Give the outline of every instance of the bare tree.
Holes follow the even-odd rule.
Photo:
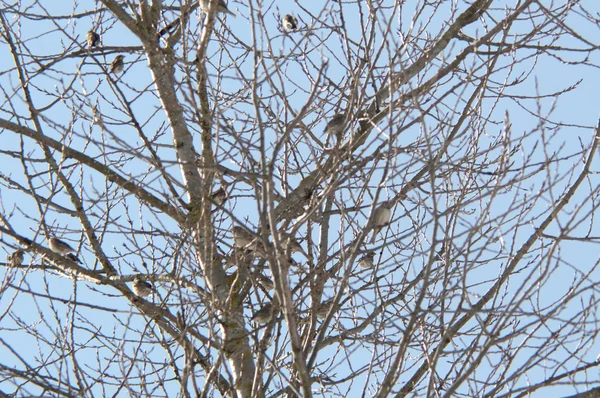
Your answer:
[[[10,396],[291,396],[416,396],[521,397],[537,391],[595,396],[599,387],[597,349],[599,296],[596,245],[599,236],[594,211],[599,193],[594,160],[600,134],[591,114],[578,121],[563,115],[585,107],[579,96],[598,66],[598,5],[593,1],[486,0],[244,1],[88,1],[70,3],[37,1],[1,3],[1,248],[7,254],[0,291],[0,391]]]

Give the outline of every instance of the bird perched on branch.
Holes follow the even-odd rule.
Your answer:
[[[220,188],[211,194],[211,200],[216,204],[220,206],[221,205],[225,202],[228,196],[224,188],[220,186]]]
[[[249,232],[244,228],[240,226],[234,226],[232,229],[234,244],[237,248],[240,248],[245,250],[254,252],[260,256],[266,256],[266,251],[264,246],[258,237]]]
[[[274,289],[274,282],[268,277],[259,272],[257,272],[252,275],[256,278],[256,282],[266,290],[269,291]]]
[[[297,30],[298,24],[297,18],[290,14],[286,14],[283,18],[282,23],[284,30],[289,31]]]
[[[229,10],[224,0],[216,0],[217,6],[217,13],[226,13],[232,15],[235,19],[236,15],[237,14],[235,14]],[[199,5],[200,3],[200,7],[206,14],[208,11],[209,5],[211,1],[212,0],[200,0]]]
[[[140,297],[145,297],[150,296],[153,292],[157,292],[152,284],[144,280],[138,275],[134,279],[132,289],[135,294]]]
[[[55,253],[64,255],[70,253],[75,252],[75,248],[74,250],[70,245],[63,241],[55,237],[50,237],[49,240],[49,248]]]
[[[88,49],[90,49],[98,45],[100,38],[99,34],[98,34],[92,30],[89,30],[86,35],[87,45]]]
[[[19,266],[22,264],[24,257],[24,251],[21,249],[17,249],[17,250],[10,254],[7,258],[7,262],[8,262],[10,266]]]
[[[375,252],[371,251],[363,256],[359,259],[358,264],[363,268],[372,268],[374,265],[374,258],[376,254]]]
[[[49,240],[49,248],[55,253],[63,255],[71,260],[76,262],[82,264],[82,262],[74,253],[75,249],[65,242],[55,237],[51,237]]]
[[[375,210],[371,222],[370,227],[373,228],[373,234],[371,244],[375,242],[377,234],[390,222],[391,218],[391,210],[396,202],[392,201],[383,201]]]
[[[343,137],[344,129],[346,122],[347,114],[343,113],[338,113],[333,116],[326,125],[324,132],[329,135],[336,137],[337,143],[341,141]]]
[[[322,319],[326,318],[330,310],[333,306],[334,302],[334,298],[331,298],[317,305],[316,310],[316,314],[317,318]]]
[[[289,249],[289,254],[298,253],[300,253],[306,256],[307,256],[304,250],[298,241],[293,236],[289,234],[284,232],[285,233],[281,233],[282,242],[283,246],[286,250],[287,252]]]
[[[270,322],[273,317],[274,311],[274,307],[272,303],[268,303],[264,305],[257,311],[256,311],[251,319],[255,322],[259,324],[265,324],[269,322]]]
[[[118,74],[124,71],[124,55],[117,55],[113,61],[112,62],[110,66],[109,72],[114,74]]]

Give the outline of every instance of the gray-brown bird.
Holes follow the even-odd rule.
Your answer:
[[[75,252],[75,249],[65,242],[55,237],[50,237],[49,240],[49,248],[55,253],[64,255],[70,253]]]
[[[334,298],[331,298],[317,305],[316,310],[316,314],[317,318],[322,319],[326,318],[330,310],[333,306],[334,302]]]
[[[223,1],[225,0],[217,0],[217,13],[226,13],[231,15],[236,18],[236,14],[235,14],[228,9],[227,4]],[[200,0],[199,4],[201,9],[206,13],[208,12],[209,5],[211,0]]]
[[[266,290],[269,291],[274,289],[274,282],[268,277],[259,272],[257,272],[253,274],[256,279],[256,282]]]
[[[267,251],[262,243],[259,239],[249,232],[244,228],[240,226],[234,226],[232,229],[234,244],[237,248],[240,248],[245,250],[254,252],[257,256],[266,256]]]
[[[286,14],[283,18],[282,23],[284,30],[288,31],[292,31],[297,29],[298,25],[298,21],[297,21],[296,17],[290,14]]]
[[[285,233],[281,233],[282,242],[283,246],[286,250],[287,252],[289,249],[289,254],[298,253],[300,253],[306,256],[306,254],[304,250],[300,244],[294,237],[289,234],[284,232]]]
[[[18,249],[12,253],[7,257],[7,261],[10,265],[11,266],[20,266],[23,262],[24,256],[24,252],[22,249]]]
[[[233,240],[236,247],[244,249],[253,250],[249,248],[250,244],[254,241],[255,237],[249,232],[244,228],[240,226],[234,226],[232,229]]]
[[[381,202],[377,208],[375,209],[374,214],[371,220],[370,226],[373,230],[373,234],[371,244],[375,243],[376,237],[379,232],[390,222],[391,218],[391,210],[395,203],[393,200]]]
[[[255,322],[259,324],[265,324],[271,321],[273,317],[274,311],[274,307],[272,303],[268,303],[264,305],[257,311],[256,311],[251,319]]]
[[[215,204],[219,206],[223,204],[226,200],[228,196],[224,188],[220,186],[220,188],[211,194],[211,199]]]
[[[87,45],[88,49],[90,49],[98,45],[100,40],[100,38],[99,34],[98,34],[92,30],[89,30],[86,35]]]
[[[347,116],[345,113],[338,113],[333,116],[326,125],[324,132],[329,135],[335,136],[339,143],[343,137],[344,129]]]
[[[149,296],[156,291],[152,284],[144,280],[138,275],[134,279],[132,289],[135,294],[140,297],[145,297]]]
[[[359,266],[363,268],[372,268],[374,265],[374,260],[376,253],[372,251],[359,258],[358,262]]]
[[[114,74],[118,74],[123,72],[124,68],[124,55],[117,55],[113,61],[112,62],[110,66],[109,72]]]
[[[309,174],[309,175],[302,179],[300,183],[297,188],[297,193],[300,198],[304,200],[309,200],[316,189],[316,178],[313,174]]]

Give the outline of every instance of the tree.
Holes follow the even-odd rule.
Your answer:
[[[1,134],[2,138],[2,249],[6,252],[0,298],[1,390],[6,394],[169,396],[524,396],[537,392],[592,393],[599,386],[595,339],[599,328],[597,256],[586,255],[597,241],[594,208],[599,194],[594,161],[600,130],[592,126],[586,103],[575,104],[595,66],[599,39],[594,2],[570,1],[559,4],[525,0],[426,1],[228,2],[230,14],[218,13],[219,2],[104,1],[68,4],[2,4]],[[567,119],[568,111],[584,120]]]

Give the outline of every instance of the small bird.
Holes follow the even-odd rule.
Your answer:
[[[132,289],[135,294],[140,297],[145,297],[149,296],[156,291],[152,284],[144,280],[138,275],[134,279]]]
[[[376,237],[379,232],[383,229],[383,227],[389,223],[391,218],[391,210],[395,203],[392,199],[389,201],[384,201],[380,203],[379,207],[375,209],[374,214],[371,220],[371,227],[374,229],[371,244],[375,243]]]
[[[331,298],[317,305],[316,310],[316,312],[317,318],[322,319],[326,318],[328,314],[334,303],[334,298]]]
[[[50,239],[49,237],[49,246],[51,250],[55,253],[60,254],[66,254],[70,253],[75,252],[75,248],[74,250],[70,245],[63,241],[55,237],[51,237]]]
[[[226,200],[228,196],[226,192],[223,187],[220,187],[219,189],[211,194],[211,198],[214,203],[219,206],[223,204]]]
[[[124,71],[124,55],[117,55],[113,61],[112,62],[110,66],[109,72],[111,73],[118,74]]]
[[[256,238],[244,228],[240,226],[234,226],[232,229],[234,244],[236,247],[241,248],[252,250],[252,249],[248,247],[254,240]]]
[[[222,0],[218,0],[216,1],[217,5],[217,13],[226,13],[231,15],[236,18],[236,14],[235,14],[228,9],[226,3]],[[212,0],[200,0],[200,7],[205,13],[208,12],[209,5],[211,1]]]
[[[256,280],[257,283],[262,286],[265,290],[269,291],[274,289],[274,283],[271,279],[259,272],[257,272],[253,274],[255,276]]]
[[[313,174],[309,174],[307,177],[303,178],[297,188],[298,195],[301,199],[306,200],[310,199],[316,189],[315,182],[316,182],[316,178]]]
[[[304,250],[300,244],[293,236],[289,234],[284,232],[285,233],[281,233],[282,242],[283,246],[286,250],[287,252],[289,249],[289,254],[298,253],[300,253],[306,256],[306,254]]]
[[[297,30],[298,24],[297,18],[290,14],[286,14],[283,18],[282,23],[284,30],[289,31]]]
[[[358,264],[363,268],[372,268],[374,265],[374,258],[376,254],[373,250],[363,256],[359,259]]]
[[[12,253],[7,257],[7,261],[10,265],[11,266],[19,266],[23,263],[24,255],[24,250],[20,249],[18,249]]]
[[[237,248],[240,248],[249,251],[254,252],[254,254],[263,257],[267,256],[267,251],[264,246],[262,242],[256,237],[252,234],[240,226],[234,226],[232,229],[234,244]]]
[[[268,303],[264,305],[257,311],[256,311],[251,319],[255,322],[259,324],[265,324],[271,321],[272,317],[273,319],[274,308],[272,303]]]
[[[343,134],[346,120],[347,116],[345,113],[339,113],[334,115],[331,119],[326,125],[324,132],[328,134],[328,135],[332,135],[337,138],[338,143],[343,138]]]
[[[100,40],[100,38],[99,34],[98,34],[92,30],[91,30],[87,32],[86,37],[88,49],[90,49],[98,45]]]

